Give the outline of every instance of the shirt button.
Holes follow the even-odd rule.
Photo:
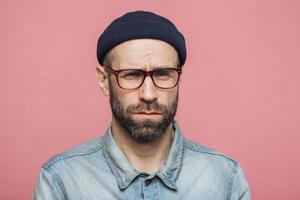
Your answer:
[[[149,180],[145,180],[145,185],[148,186],[151,184],[151,179],[147,179]]]

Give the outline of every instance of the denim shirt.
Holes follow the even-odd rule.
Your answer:
[[[164,165],[157,173],[149,174],[137,171],[129,162],[112,137],[111,127],[106,131],[105,135],[86,143],[66,151],[52,158],[42,166],[36,187],[32,197],[35,200],[99,200],[128,199],[133,200],[138,199],[161,200],[159,199],[170,200],[183,199],[188,200],[192,199],[213,200],[250,200],[250,195],[248,185],[241,168],[237,162],[226,156],[211,149],[195,143],[183,138],[179,127],[177,123],[173,122],[175,133],[169,154]]]

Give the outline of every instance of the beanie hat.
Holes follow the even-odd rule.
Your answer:
[[[184,65],[186,58],[186,49],[184,36],[179,32],[173,23],[169,20],[163,17],[151,12],[145,11],[137,11],[133,12],[130,12],[114,20],[103,32],[98,40],[97,49],[97,54],[98,62],[103,66],[103,60],[106,54],[114,47],[123,42],[134,39],[156,39],[164,41],[168,43],[175,48],[178,53],[179,58],[180,62],[180,67]]]

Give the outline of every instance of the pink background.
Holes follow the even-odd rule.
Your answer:
[[[0,200],[30,199],[41,165],[51,156],[73,146],[103,134],[111,118],[108,99],[101,94],[98,88],[95,70],[97,63],[95,52],[96,44],[99,34],[112,20],[125,12],[139,9],[154,11],[171,19],[185,35],[188,49],[188,58],[181,83],[180,104],[177,117],[186,136],[230,155],[241,163],[250,184],[253,199],[265,200],[300,199],[300,154],[299,140],[300,136],[300,95],[299,91],[300,81],[300,3],[296,0],[267,0],[159,1],[102,1],[98,0],[80,1],[69,0],[55,1],[45,1],[32,0],[28,1],[0,0],[0,62],[0,148],[1,152],[0,177]]]

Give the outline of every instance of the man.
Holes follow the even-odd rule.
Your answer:
[[[182,69],[186,59],[186,50],[184,37],[168,19],[150,12],[136,11],[124,15],[112,22],[101,35],[98,42],[97,51],[98,60],[101,66],[97,67],[97,74],[101,91],[104,95],[109,96],[112,113],[112,121],[105,135],[54,157],[43,165],[33,197],[38,200],[65,199],[82,199],[89,200],[112,199],[178,199],[231,200],[250,199],[248,186],[242,171],[237,162],[211,149],[195,143],[183,138],[178,123],[173,120],[177,109],[179,81]]]

